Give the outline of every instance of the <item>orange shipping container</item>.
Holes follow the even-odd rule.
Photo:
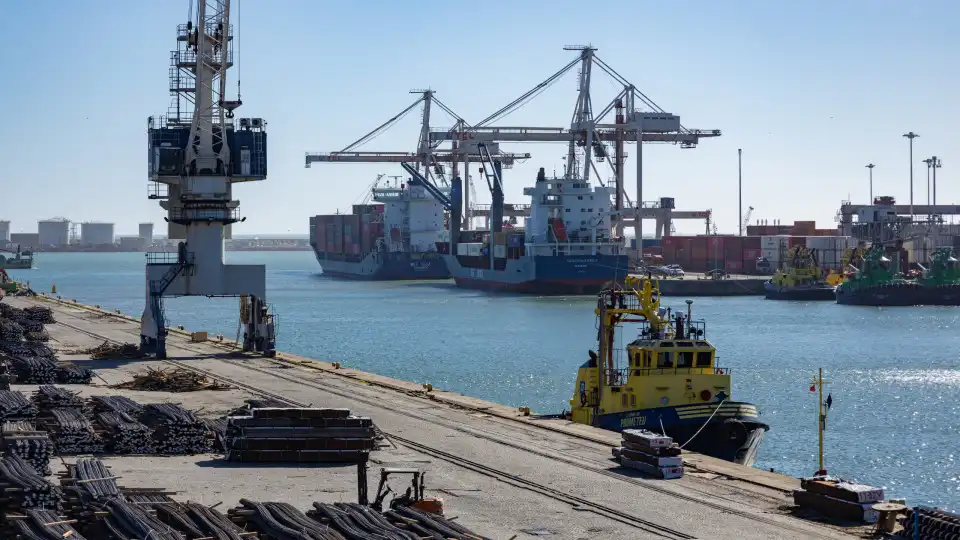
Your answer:
[[[743,265],[742,261],[731,260],[727,260],[725,263],[725,271],[732,273],[740,273],[743,269]]]

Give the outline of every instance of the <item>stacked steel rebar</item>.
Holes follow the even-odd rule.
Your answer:
[[[903,528],[899,533],[899,537],[909,539],[917,538],[933,540],[952,540],[960,537],[960,514],[949,512],[941,509],[922,506],[909,509],[901,520]]]
[[[224,442],[226,459],[233,461],[256,462],[361,462],[367,460],[376,443],[375,432],[370,418],[351,416],[348,409],[310,408],[253,408],[250,416],[233,416],[228,418]]]
[[[0,461],[0,487],[5,493],[6,504],[4,510],[8,513],[13,510],[20,510],[28,508],[34,508],[59,509],[61,501],[61,490],[48,482],[25,460],[19,456],[13,455],[3,457]]]
[[[150,428],[125,413],[110,411],[97,414],[96,419],[98,424],[101,428],[101,438],[106,441],[106,451],[117,454],[145,454],[154,453],[153,432]]]
[[[148,538],[152,540],[184,540],[186,537],[150,514],[143,506],[131,503],[119,498],[114,498],[106,501],[103,510],[109,512],[109,516],[104,518],[104,523],[109,534],[110,540],[128,540],[132,538]]]
[[[213,437],[212,442],[212,448],[216,451],[221,452],[225,450],[225,445],[224,441],[227,425],[227,418],[214,418],[212,419],[203,419],[203,421],[209,430]]]
[[[307,516],[321,523],[328,525],[345,534],[349,538],[362,538],[367,537],[396,539],[401,540],[417,540],[422,537],[433,538],[434,535],[422,535],[409,529],[398,527],[385,518],[384,515],[366,506],[355,504],[338,504],[334,505],[314,502],[313,509],[306,511]]]
[[[228,514],[234,521],[251,525],[253,529],[269,538],[293,538],[305,540],[347,540],[344,536],[329,526],[320,523],[310,518],[291,505],[284,503],[259,502],[246,499],[240,499],[241,506],[229,510]]]
[[[56,367],[56,382],[62,384],[91,384],[94,372],[90,369],[67,363],[59,363]]]
[[[55,512],[44,509],[28,509],[26,513],[25,519],[18,519],[9,521],[12,530],[13,538],[21,538],[27,540],[55,540],[59,539],[78,540],[88,540],[73,528],[69,521],[64,519]]]
[[[55,361],[50,358],[38,356],[26,356],[14,358],[12,362],[12,367],[18,381],[25,384],[51,384],[57,382],[57,365]]]
[[[13,421],[4,423],[0,429],[0,448],[4,456],[18,456],[28,461],[35,470],[43,475],[50,474],[49,461],[54,452],[54,445],[45,431],[39,431],[32,423],[24,421]]]
[[[152,505],[158,519],[189,538],[209,538],[219,540],[240,540],[245,536],[250,536],[225,516],[217,511],[203,505],[194,503],[168,503]]]
[[[92,424],[84,415],[81,409],[73,408],[55,408],[50,411],[54,421],[50,426],[58,454],[62,455],[102,453],[104,449],[104,442],[95,431]]]
[[[51,385],[41,385],[32,396],[31,400],[41,412],[46,412],[56,408],[74,408],[82,410],[85,408],[85,402],[83,398],[76,393],[64,388]]]
[[[14,321],[4,317],[0,317],[0,340],[7,342],[19,342],[23,337],[24,330],[21,325]]]
[[[39,306],[31,306],[23,309],[22,311],[26,318],[44,324],[52,324],[56,322],[51,309],[47,307]]]
[[[76,487],[84,492],[91,500],[104,500],[114,497],[122,497],[115,478],[105,464],[97,458],[79,458],[76,463],[67,466],[67,471],[72,482]]]
[[[0,419],[33,418],[38,414],[38,409],[25,395],[18,391],[10,390],[0,390]]]
[[[211,442],[209,438],[209,431],[204,422],[199,419],[192,413],[175,404],[164,403],[146,405],[139,418],[144,424],[153,429],[153,437],[155,448],[158,453],[172,455],[186,455],[203,453],[211,451]]]
[[[93,396],[90,401],[90,405],[94,412],[100,413],[105,412],[114,412],[127,414],[135,418],[139,416],[143,411],[143,406],[129,398],[124,396],[116,396],[109,395],[105,396]]]

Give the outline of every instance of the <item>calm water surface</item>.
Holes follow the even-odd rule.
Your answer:
[[[908,498],[908,502],[960,509],[960,364],[957,351],[960,308],[867,308],[821,303],[770,302],[759,298],[695,298],[694,315],[707,319],[707,335],[719,349],[720,363],[733,369],[735,399],[757,403],[770,426],[756,465],[797,476],[816,471],[816,396],[808,389],[818,367],[823,367],[833,397],[825,443],[827,467],[833,473],[886,487],[890,495]],[[298,354],[342,362],[357,368],[512,405],[527,405],[539,412],[558,412],[569,406],[576,369],[595,345],[596,329],[591,298],[541,298],[492,295],[460,290],[447,283],[368,283],[335,281],[319,276],[316,262],[309,252],[228,253],[230,262],[268,264],[268,296],[279,316],[279,348]],[[33,271],[10,271],[15,279],[30,280],[35,290],[48,290],[53,282],[62,296],[139,316],[143,308],[144,254],[105,253],[101,254],[39,254]],[[165,302],[171,324],[233,336],[237,335],[237,300],[185,298]],[[663,304],[683,308],[683,298],[674,298]]]

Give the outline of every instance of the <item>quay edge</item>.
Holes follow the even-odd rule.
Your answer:
[[[521,423],[541,429],[613,447],[620,447],[621,434],[616,432],[554,418],[542,419],[533,414],[526,416],[516,408],[432,387],[428,392],[423,384],[395,379],[343,366],[339,363],[317,360],[278,350],[275,360],[305,368],[406,394],[421,394],[436,402]],[[731,462],[684,450],[683,454],[684,466],[706,473],[718,474],[743,482],[786,493],[801,488],[799,479],[782,474],[740,465]],[[70,308],[77,308],[139,324],[139,319],[95,306],[51,296],[45,293],[38,293],[36,299],[61,305]],[[217,341],[215,337],[208,337],[208,343],[233,351],[240,347],[232,340]],[[180,330],[175,327],[168,332],[190,339],[192,330]]]
[[[723,279],[701,279],[699,275],[689,274],[683,279],[659,279],[658,284],[661,295],[668,297],[711,297],[734,296],[761,296],[765,294],[764,284],[770,277],[742,276],[733,276]]]

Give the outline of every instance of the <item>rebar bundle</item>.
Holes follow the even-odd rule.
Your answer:
[[[56,382],[62,384],[91,384],[93,377],[93,370],[71,364],[58,364],[56,368]]]
[[[244,531],[222,514],[204,505],[193,503],[169,503],[153,505],[158,519],[190,538],[209,538],[217,540],[242,540]]]
[[[41,328],[40,330],[36,331],[25,331],[23,337],[26,341],[35,342],[46,342],[50,340],[49,334],[46,330]]]
[[[936,508],[921,506],[907,510],[906,515],[902,519],[903,530],[899,532],[899,537],[908,539],[919,538],[933,540],[951,540],[955,538],[960,538],[960,514],[949,512]]]
[[[185,540],[185,536],[151,515],[142,507],[117,498],[108,500],[103,508],[111,514],[104,520],[111,540],[128,540],[132,538],[149,538],[153,540]]]
[[[21,325],[7,318],[0,317],[0,337],[3,341],[16,342],[20,341],[22,339],[24,330]]]
[[[40,507],[50,509],[59,509],[62,493],[60,489],[46,481],[27,461],[18,456],[6,456],[0,459],[0,487],[6,491],[7,509],[23,509]]]
[[[226,418],[217,418],[213,419],[205,419],[203,420],[207,427],[213,435],[213,449],[217,451],[224,451],[225,448],[224,443],[224,439],[227,426],[227,422]]]
[[[23,356],[14,358],[12,364],[13,371],[21,383],[30,384],[51,384],[57,382],[57,364],[50,358],[38,356]]]
[[[136,374],[132,380],[111,386],[111,388],[149,391],[186,392],[205,390],[226,390],[232,387],[219,383],[193,371],[181,368],[167,369],[148,368],[144,373]]]
[[[35,417],[38,413],[37,407],[27,399],[25,395],[18,391],[8,390],[0,390],[0,419],[23,418],[30,418]]]
[[[419,535],[412,531],[403,529],[391,523],[381,514],[368,507],[355,504],[340,504],[334,505],[314,502],[313,509],[306,512],[307,516],[321,523],[328,524],[352,539],[370,537],[394,540],[419,540],[422,536],[433,537],[426,535]]]
[[[105,412],[114,412],[126,414],[136,418],[143,412],[143,406],[129,398],[124,396],[92,396],[90,404],[94,411],[98,413]]]
[[[27,540],[85,540],[87,539],[53,511],[42,509],[31,509],[26,512],[27,519],[22,519],[10,522],[16,536]]]
[[[247,522],[252,525],[254,529],[269,538],[307,540],[347,540],[344,536],[332,528],[309,518],[291,505],[284,503],[263,503],[246,499],[240,499],[241,507],[232,509],[227,513],[235,519]]]
[[[40,411],[49,411],[55,408],[74,408],[82,410],[85,406],[84,400],[76,393],[64,388],[51,385],[41,385],[33,395],[31,399]]]
[[[55,355],[54,351],[42,343],[36,342],[14,340],[14,341],[4,339],[0,336],[0,354],[8,357],[12,359],[20,359],[36,357],[41,358],[54,359]]]
[[[96,420],[103,430],[103,437],[106,441],[106,451],[117,454],[146,454],[154,452],[153,437],[153,430],[126,414],[110,411],[97,414]]]
[[[162,404],[153,404],[145,406],[140,418],[144,424],[153,429],[153,437],[156,451],[161,454],[176,455],[186,455],[203,453],[211,451],[211,442],[208,436],[209,432],[205,424],[192,413],[175,404],[164,403]]]
[[[91,359],[97,360],[116,359],[137,359],[145,357],[145,353],[137,346],[129,343],[119,344],[112,343],[108,341],[104,341],[100,346],[77,352],[80,354],[89,354]]]
[[[79,458],[75,465],[68,465],[68,472],[78,489],[83,490],[92,500],[102,500],[113,497],[120,497],[121,493],[111,472],[101,460],[94,458]]]
[[[52,324],[56,322],[51,309],[47,307],[39,306],[30,306],[22,310],[28,319],[45,324]]]
[[[43,475],[50,475],[49,461],[54,452],[54,446],[47,433],[43,431],[38,431],[32,423],[23,421],[5,422],[0,430],[0,448],[5,456],[18,456],[26,460],[35,470]]]
[[[102,453],[105,445],[100,437],[95,431],[91,423],[84,415],[82,410],[74,408],[55,408],[50,411],[55,421],[52,427],[53,435],[56,447],[58,453],[63,455],[70,454],[83,454]]]

